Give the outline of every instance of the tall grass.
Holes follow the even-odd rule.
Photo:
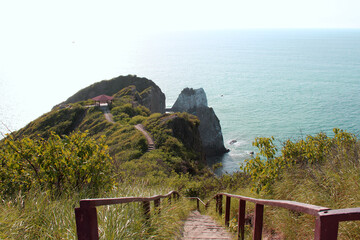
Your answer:
[[[185,218],[189,211],[188,207],[188,201],[184,200],[181,200],[172,204],[168,204],[166,199],[160,207],[160,213],[157,211],[152,209],[149,220],[145,219],[141,203],[134,203],[109,206],[103,206],[98,208],[99,222],[99,233],[101,239],[174,239],[179,236],[182,224],[181,220]]]
[[[296,165],[285,171],[280,180],[274,184],[273,193],[265,197],[276,199],[285,199],[327,207],[333,209],[360,207],[360,161],[359,163],[360,149],[359,142],[349,146],[338,146],[326,155],[326,159],[323,164],[305,165]],[[267,219],[267,226],[272,228],[284,234],[285,239],[313,239],[314,234],[315,218],[308,215],[274,208],[269,208],[266,213]],[[360,233],[360,224],[358,220],[354,222],[341,222],[339,228],[339,239],[359,239]]]
[[[10,200],[3,200],[0,206],[0,239],[77,239],[74,209],[79,204],[79,200],[86,197],[86,193],[74,193],[70,196],[62,196],[55,198],[46,192],[41,192],[33,191],[25,195],[21,194]],[[151,206],[151,216],[149,221],[145,220],[141,203],[134,203],[97,207],[100,239],[174,239],[180,232],[182,221],[188,214],[190,207],[189,201],[185,199],[180,198],[180,200],[169,204],[166,199],[162,201],[160,214],[154,211],[152,203]],[[152,188],[148,188],[140,184],[135,183],[131,186],[121,186],[108,193],[102,195],[99,197],[114,197],[141,196],[145,197],[167,193],[169,189]]]
[[[79,196],[76,194],[70,198],[62,197],[58,199],[54,200],[48,192],[37,192],[33,191],[25,196],[20,193],[14,200],[3,200],[0,206],[0,238],[3,239],[75,239],[76,231],[74,209],[75,203]]]

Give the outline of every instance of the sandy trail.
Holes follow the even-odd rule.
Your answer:
[[[148,144],[148,151],[154,150],[155,149],[155,145],[153,140],[149,133],[147,132],[142,124],[138,124],[134,126],[136,127],[135,128],[140,131],[141,131],[144,136],[145,136]]]

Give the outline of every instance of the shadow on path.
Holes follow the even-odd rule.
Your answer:
[[[105,106],[100,106],[100,108],[103,112],[106,119],[108,121],[112,123],[116,123],[113,121],[113,117],[111,113],[110,114],[110,110],[108,106],[107,105]]]

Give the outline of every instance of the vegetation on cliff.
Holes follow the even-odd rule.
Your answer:
[[[75,94],[67,99],[64,103],[60,104],[61,105],[83,101],[90,99],[99,95],[104,94],[111,96],[117,93],[121,90],[130,86],[135,86],[141,97],[144,101],[142,101],[142,105],[146,106],[152,113],[157,112],[164,113],[165,109],[165,95],[157,85],[152,81],[148,79],[144,78],[137,77],[136,75],[129,75],[127,76],[121,76],[108,80],[104,80],[100,82],[95,83],[79,91]]]

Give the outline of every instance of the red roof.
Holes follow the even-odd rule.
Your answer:
[[[99,95],[99,96],[92,98],[92,100],[100,102],[107,102],[113,100],[113,97],[105,95]]]

